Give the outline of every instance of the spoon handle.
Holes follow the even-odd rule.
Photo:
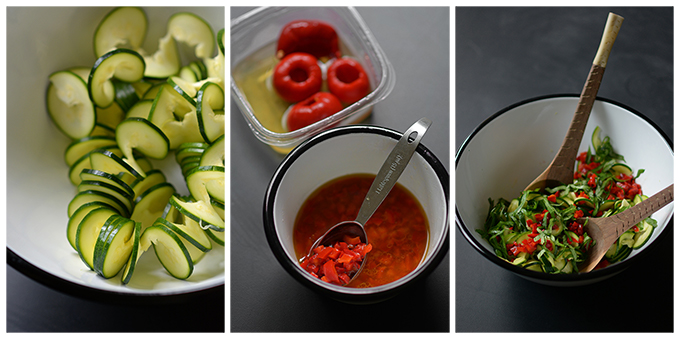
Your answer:
[[[359,210],[356,221],[364,225],[376,210],[396,183],[397,180],[408,164],[420,141],[432,122],[426,118],[422,118],[412,125],[402,136],[378,172]]]
[[[551,167],[555,174],[547,176],[550,178],[561,178],[570,179],[573,175],[573,166],[591,111],[597,96],[611,49],[621,26],[623,19],[624,18],[613,13],[609,13],[604,32],[590,71],[579,98],[578,104],[571,123],[559,152],[556,156]]]
[[[579,265],[579,273],[586,273],[592,271],[601,260],[609,249],[623,233],[649,216],[674,200],[674,184],[672,184],[649,198],[617,214],[608,217],[600,218],[579,218],[578,221],[584,224],[588,232],[596,241],[593,247],[591,247],[589,255],[586,260]]]
[[[610,223],[609,227],[611,227],[616,231],[612,232],[604,232],[603,237],[608,238],[606,243],[613,243],[621,234],[648,217],[652,214],[668,204],[674,200],[674,184],[672,184],[654,195],[630,208],[627,209],[622,212],[600,220],[606,220]],[[601,228],[606,225],[600,225]]]
[[[620,29],[624,18],[618,15],[613,13],[609,13],[602,38],[597,52],[595,57],[592,63],[600,66],[604,68],[606,66],[612,47]]]
[[[601,41],[586,81],[580,95],[578,103],[568,130],[559,150],[547,168],[523,190],[542,189],[547,186],[552,186],[571,182],[573,178],[574,162],[578,152],[591,111],[597,96],[611,50],[624,18],[613,13],[609,13]]]
[[[603,253],[626,231],[673,201],[673,184],[670,185],[647,199],[624,211],[605,218],[591,218],[586,225],[593,223],[595,227],[588,226],[588,232],[593,232],[593,236],[605,245],[602,249]]]

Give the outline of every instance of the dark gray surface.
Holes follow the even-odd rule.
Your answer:
[[[225,332],[225,290],[223,285],[197,297],[182,298],[157,302],[142,302],[134,304],[112,301],[101,302],[64,293],[39,283],[11,267],[7,264],[6,289],[6,329],[8,333],[15,332]]]
[[[231,106],[231,317],[231,332],[293,331],[297,332],[372,331],[449,331],[449,254],[429,277],[402,294],[382,303],[363,306],[347,305],[314,293],[296,281],[280,266],[268,246],[264,234],[262,218],[262,206],[267,185],[276,168],[283,158],[266,145],[257,140],[248,127],[233,100]],[[358,8],[359,12],[394,66],[397,76],[395,88],[387,98],[376,106],[370,119],[364,122],[403,131],[424,115],[435,122],[421,141],[450,169],[449,162],[449,63],[449,8]],[[234,18],[247,11],[243,8],[232,8],[230,17]],[[348,322],[347,315],[354,319]]]
[[[468,135],[482,122],[501,109],[528,98],[557,93],[580,93],[599,43],[608,11],[622,15],[625,19],[610,56],[598,96],[619,102],[640,112],[652,120],[672,140],[673,132],[673,9],[665,8],[455,8],[456,33],[455,78],[456,93],[455,150],[459,149]],[[455,332],[610,331],[673,331],[673,236],[670,232],[649,255],[645,264],[631,267],[610,279],[585,287],[563,288],[544,286],[527,281],[498,267],[477,253],[456,228],[455,237],[456,292],[455,297]],[[652,314],[638,319],[635,314]]]

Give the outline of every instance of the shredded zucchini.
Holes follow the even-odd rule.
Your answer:
[[[634,181],[645,171],[641,169],[634,175],[625,164],[624,157],[615,152],[608,137],[600,140],[598,127],[592,138],[594,153],[589,149],[578,156],[573,182],[556,187],[546,189],[541,193],[537,190],[523,191],[520,196],[510,201],[503,198],[497,200],[489,199],[489,209],[483,229],[476,230],[493,248],[497,256],[511,263],[528,269],[550,273],[577,273],[579,264],[587,258],[589,248],[593,245],[594,241],[576,220],[580,217],[605,217],[619,213],[646,198],[642,193],[641,186]],[[656,221],[650,217],[623,234],[612,246],[601,263],[595,268],[603,267],[625,259],[631,252],[632,245],[644,241],[639,237],[649,237],[649,227],[656,228]]]

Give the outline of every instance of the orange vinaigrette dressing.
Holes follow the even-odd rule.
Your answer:
[[[388,195],[372,217],[368,221],[365,226],[369,242],[374,247],[366,256],[366,263],[360,275],[346,287],[366,288],[383,285],[398,280],[415,269],[421,261],[427,249],[429,236],[429,223],[422,207],[412,194],[398,183]],[[293,238],[296,255],[299,260],[306,255],[313,244],[327,229],[341,221],[354,220],[365,196],[376,175],[368,174],[353,174],[331,180],[312,193],[303,204],[296,218]]]

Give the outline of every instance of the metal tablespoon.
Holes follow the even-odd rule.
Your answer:
[[[394,186],[402,173],[408,164],[420,141],[432,122],[426,118],[422,118],[412,125],[402,136],[395,146],[378,172],[362,204],[354,221],[343,221],[333,226],[313,244],[309,252],[309,256],[313,254],[313,249],[321,245],[330,246],[348,236],[352,238],[359,237],[362,243],[368,244],[367,235],[363,226],[374,213]],[[366,260],[363,260],[359,269],[350,279],[347,285],[358,276],[365,264]]]

